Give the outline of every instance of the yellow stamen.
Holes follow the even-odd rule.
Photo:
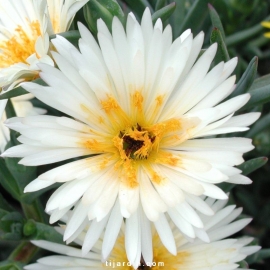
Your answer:
[[[28,22],[32,33],[26,33],[23,28],[20,24],[15,30],[15,34],[10,39],[6,41],[2,41],[0,44],[0,52],[1,50],[0,59],[0,68],[5,68],[17,63],[26,63],[27,58],[35,52],[35,44],[37,39],[41,34],[39,21]]]

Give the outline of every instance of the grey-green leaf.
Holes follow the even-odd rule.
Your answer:
[[[223,26],[219,16],[214,7],[210,4],[208,4],[209,11],[212,24],[212,26],[218,29],[219,29],[220,32],[223,40],[225,40],[225,34]]]
[[[249,109],[256,106],[264,104],[270,101],[270,85],[269,85],[262,87],[255,90],[249,92],[251,96],[251,97],[246,105],[242,107],[239,111],[243,111],[247,109]]]
[[[260,158],[255,158],[247,161],[236,167],[239,168],[241,170],[243,175],[248,175],[261,167],[266,164],[268,160],[267,157],[258,157]]]
[[[238,83],[230,98],[247,92],[250,88],[255,78],[257,73],[258,61],[258,57],[255,56],[250,62],[248,66]]]
[[[231,59],[230,58],[227,49],[226,45],[223,39],[220,31],[218,28],[214,28],[212,31],[210,39],[211,44],[216,43],[218,44],[218,47],[217,52],[214,61],[215,65],[216,64],[220,63],[222,61],[226,62]]]
[[[255,89],[261,88],[265,86],[270,85],[270,74],[268,74],[266,75],[261,77],[254,80],[254,81],[250,88],[250,91],[257,90]]]
[[[208,14],[208,8],[207,3],[208,5],[209,0],[195,0],[193,4],[190,8],[184,20],[180,26],[178,30],[177,36],[179,36],[185,30],[190,28],[193,34],[199,33],[197,32],[200,31],[202,25]]]
[[[267,114],[257,121],[251,128],[246,135],[246,137],[251,138],[258,134],[264,130],[270,127],[270,114]]]
[[[152,15],[152,20],[154,24],[159,17],[161,19],[163,23],[172,15],[176,7],[176,4],[174,3],[172,3],[168,5],[157,11]]]

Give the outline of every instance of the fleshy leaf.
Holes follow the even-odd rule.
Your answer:
[[[246,137],[253,138],[253,137],[261,132],[266,129],[270,127],[270,114],[267,114],[261,118],[254,124],[246,135]]]
[[[270,85],[268,85],[263,87],[262,87],[255,90],[249,92],[251,96],[251,97],[246,105],[242,107],[239,111],[243,111],[252,107],[253,107],[264,104],[270,101]]]
[[[28,220],[25,224],[23,230],[23,234],[32,240],[45,240],[53,242],[55,242],[63,244],[63,236],[56,231],[52,226],[37,222],[33,220]]]
[[[217,52],[214,61],[215,65],[216,64],[220,63],[222,61],[227,62],[230,58],[227,50],[226,45],[222,37],[222,35],[219,29],[215,27],[212,31],[210,39],[211,44],[216,43],[218,44],[218,47]]]
[[[195,35],[200,31],[202,23],[203,23],[208,14],[208,5],[207,7],[208,2],[212,2],[208,0],[196,0],[190,8],[187,14],[186,15],[184,20],[178,30],[177,36],[178,36],[187,29],[191,28],[191,32]]]
[[[6,261],[0,262],[0,270],[23,270],[23,268],[24,264],[19,262],[9,261],[8,260]]]
[[[152,14],[153,12],[153,10],[148,0],[139,0],[133,1],[135,0],[123,0],[123,2],[127,4],[133,12],[141,18],[145,9],[148,7],[150,10]]]
[[[234,46],[247,41],[257,35],[259,35],[263,33],[263,28],[260,23],[256,25],[247,29],[237,32],[227,37],[225,41],[226,41],[227,46]],[[268,21],[270,20],[270,16],[268,16],[262,21]]]
[[[59,33],[56,34],[59,35],[65,38],[66,39],[75,46],[78,47],[78,41],[81,37],[79,31],[77,30],[72,30],[70,31]],[[56,35],[52,35],[51,34],[50,39],[52,39],[56,38]]]
[[[261,88],[265,86],[270,85],[270,74],[268,74],[266,75],[261,77],[255,80],[254,81],[250,88],[250,91],[257,90],[255,89]]]
[[[20,200],[20,189],[15,179],[7,167],[7,166],[4,159],[2,158],[0,158],[0,182],[3,187],[7,190],[14,199],[19,200]]]
[[[152,15],[152,20],[154,24],[159,17],[164,23],[171,15],[172,15],[176,7],[176,4],[174,3],[172,3],[168,5],[157,11]]]
[[[166,6],[166,2],[168,1],[164,0],[157,0],[155,6],[155,11],[159,10]]]
[[[125,17],[123,12],[121,8],[118,3],[114,0],[102,0],[98,1],[94,0],[90,0],[83,8],[84,16],[89,28],[96,36],[97,32],[97,20],[101,18],[106,24],[109,29],[111,30],[113,17],[115,16],[119,18],[123,25],[125,21]]]
[[[250,62],[246,70],[237,84],[237,85],[230,98],[244,93],[248,91],[250,88],[256,76],[257,72],[258,61],[258,57],[255,56]]]
[[[208,4],[209,11],[212,24],[212,26],[218,29],[219,29],[220,32],[222,37],[223,41],[225,40],[225,34],[223,26],[219,16],[214,7],[210,4]]]
[[[255,158],[247,161],[236,167],[241,170],[243,175],[248,175],[261,167],[266,164],[268,160],[267,157],[258,157],[260,158]]]

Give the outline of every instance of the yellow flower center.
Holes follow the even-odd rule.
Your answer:
[[[112,153],[112,160],[116,160],[115,166],[121,182],[130,188],[135,188],[139,186],[138,175],[138,169],[142,167],[147,170],[152,182],[159,184],[165,183],[166,179],[157,173],[153,168],[153,164],[160,164],[174,166],[181,166],[181,161],[180,154],[173,154],[165,149],[179,144],[190,137],[189,130],[195,127],[198,123],[192,119],[177,119],[173,118],[163,121],[155,123],[153,115],[146,115],[143,108],[144,99],[142,95],[139,91],[135,91],[130,100],[130,115],[123,110],[114,97],[110,96],[100,101],[101,106],[107,117],[106,119],[91,112],[90,108],[83,104],[81,105],[82,111],[91,113],[91,117],[96,117],[96,121],[98,125],[105,125],[108,131],[106,135],[101,135],[101,139],[88,139],[82,142],[85,148],[89,149],[96,153]],[[153,114],[156,114],[164,101],[163,96],[158,96],[154,101],[154,105]],[[100,136],[96,131],[89,131],[94,135]],[[99,166],[103,168],[104,164]]]
[[[15,30],[13,36],[8,40],[0,42],[0,68],[5,68],[17,63],[26,63],[27,58],[35,52],[35,44],[37,39],[41,34],[39,21],[32,21],[34,22],[29,22],[29,26],[30,32],[26,33],[23,27],[19,25]]]
[[[155,233],[153,237],[153,262],[145,262],[143,258],[141,258],[140,265],[137,269],[140,270],[159,270],[163,269],[170,270],[177,270],[185,267],[186,263],[187,265],[190,254],[186,251],[178,252],[176,256],[172,255],[164,246],[161,241],[157,233]],[[103,263],[104,269],[132,270],[133,268],[128,261],[125,250],[124,240],[124,236],[118,238],[115,246],[113,250],[110,257],[104,265]]]

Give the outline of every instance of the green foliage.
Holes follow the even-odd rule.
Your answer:
[[[79,31],[77,30],[72,30],[70,31],[56,34],[59,35],[65,38],[66,39],[75,46],[78,47],[78,41],[81,37]],[[42,85],[47,85],[42,83],[45,83],[40,79],[36,79],[40,81],[37,82]],[[56,35],[52,35],[51,34],[50,39],[52,39],[56,38]]]
[[[245,162],[238,166],[238,167],[242,172],[243,175],[248,175],[261,167],[267,163],[268,159],[265,157],[261,157],[253,159],[252,159]]]
[[[178,29],[177,36],[178,36],[187,29],[191,28],[191,30],[194,34],[198,33],[201,29],[200,28],[208,14],[208,11],[207,4],[212,1],[206,0],[195,0],[193,4],[189,9],[183,21]]]
[[[23,267],[25,264],[19,262],[9,261],[8,260],[6,261],[0,262],[0,270],[23,270]]]
[[[251,96],[250,100],[248,102],[245,106],[240,109],[240,111],[243,111],[251,108],[256,106],[264,104],[270,101],[270,86],[268,85],[263,87],[262,87],[249,92]]]
[[[168,18],[172,15],[175,10],[176,6],[175,3],[172,3],[156,11],[152,16],[153,23],[155,23],[158,18],[160,18],[164,24]]]
[[[254,80],[257,74],[258,61],[258,57],[255,56],[250,62],[246,70],[238,82],[235,89],[230,97],[232,97],[248,92],[248,91],[253,83]]]
[[[109,29],[111,30],[112,22],[114,16],[118,17],[123,24],[125,21],[125,17],[123,11],[115,0],[101,0],[99,1],[95,0],[91,0],[83,7],[84,15],[84,16],[89,28],[96,36],[97,32],[97,20],[101,18],[106,24]]]
[[[222,37],[222,35],[219,29],[215,28],[214,28],[211,34],[210,40],[211,44],[216,43],[218,44],[218,47],[216,55],[214,60],[214,64],[217,64],[221,62],[222,61],[226,62],[230,59],[226,46]]]
[[[208,4],[209,12],[211,20],[213,27],[219,30],[221,35],[222,40],[224,41],[225,39],[225,34],[222,23],[218,14],[214,8],[211,4]]]

